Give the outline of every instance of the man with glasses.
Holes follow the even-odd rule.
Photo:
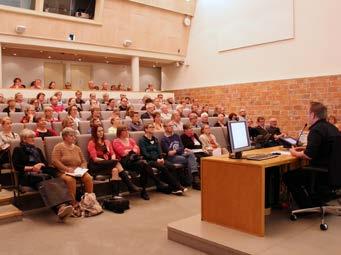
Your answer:
[[[173,126],[171,122],[164,124],[165,133],[161,140],[161,144],[162,150],[166,155],[166,161],[172,164],[180,164],[184,165],[187,170],[185,181],[184,185],[190,186],[191,184],[194,189],[200,190],[200,181],[198,169],[198,165],[195,156],[191,150],[184,147],[180,138],[179,135],[173,133]]]
[[[146,112],[141,115],[141,119],[152,119],[153,117],[153,113],[155,110],[155,105],[152,103],[148,103],[146,106]]]
[[[163,158],[161,150],[158,139],[154,135],[154,124],[145,124],[144,127],[145,134],[139,141],[139,146],[141,150],[141,153],[150,166],[156,168],[160,171],[161,175],[165,181],[171,189],[172,194],[178,195],[182,195],[186,190],[173,176],[171,172],[175,172],[175,167],[171,164],[167,163]]]

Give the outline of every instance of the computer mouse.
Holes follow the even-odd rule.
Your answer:
[[[281,155],[281,153],[277,152],[273,152],[270,154],[275,155]]]

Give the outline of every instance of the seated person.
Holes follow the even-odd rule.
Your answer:
[[[68,90],[72,89],[72,85],[71,82],[66,82],[64,85],[64,89]]]
[[[42,116],[36,118],[37,126],[35,132],[36,137],[41,137],[43,141],[45,137],[56,136],[57,136],[57,134],[55,130],[46,127],[47,125],[47,123],[44,117]]]
[[[140,110],[143,111],[145,111],[147,106],[147,104],[152,103],[153,103],[153,101],[148,95],[147,97],[143,99],[144,105],[145,106],[142,106]]]
[[[42,87],[42,83],[40,79],[35,79],[31,84],[31,89],[41,89]]]
[[[47,88],[52,90],[53,88],[53,90],[56,89],[56,82],[55,81],[51,81],[48,86],[49,87]]]
[[[291,156],[308,160],[310,166],[329,169],[329,160],[332,148],[331,142],[335,141],[336,137],[340,137],[340,133],[336,127],[327,121],[327,107],[318,102],[311,102],[309,110],[309,117],[310,131],[308,135],[308,140],[306,148],[298,147],[294,147],[290,149]],[[289,171],[283,175],[283,179],[289,191],[292,195],[299,208],[306,208],[320,206],[321,202],[318,198],[316,199],[311,195],[312,189],[312,184],[314,184],[316,192],[318,192],[320,187],[328,184],[328,172],[316,172],[315,184],[311,181],[312,173],[309,171],[302,171],[302,169],[296,169],[298,170]]]
[[[0,166],[6,163],[9,163],[9,158],[8,149],[10,146],[11,141],[19,139],[19,135],[18,134],[13,132],[12,127],[12,122],[10,118],[11,117],[5,117],[1,119],[1,123],[2,131],[0,131]]]
[[[224,117],[225,119],[225,115],[223,113],[219,113],[217,116],[217,118],[218,116],[217,121],[214,125],[214,127],[226,127],[226,123]]]
[[[0,104],[5,104],[6,103],[3,93],[0,93]]]
[[[90,110],[91,114],[87,119],[89,121],[93,121],[91,120],[98,119],[103,120],[101,113],[101,111],[99,107],[92,107]]]
[[[160,113],[161,109],[161,103],[159,98],[155,98],[153,102],[154,106],[154,111],[159,111]]]
[[[138,112],[134,112],[134,114],[132,118],[132,122],[130,123],[128,128],[130,132],[131,131],[143,131],[143,125]]]
[[[132,120],[133,116],[136,111],[135,111],[133,106],[128,106],[125,117],[126,120]]]
[[[269,147],[273,146],[270,139],[271,137],[271,135],[267,130],[265,126],[265,118],[263,117],[258,117],[257,120],[257,126],[253,128],[252,132],[249,133],[252,133],[254,136],[254,138],[253,138],[256,144],[256,146],[261,147]]]
[[[68,108],[68,117],[72,119],[77,128],[78,128],[80,120],[79,115],[79,110],[77,106],[75,105],[73,105]]]
[[[16,78],[13,80],[13,84],[8,88],[15,89],[20,89],[25,88],[25,85],[23,85],[21,80],[20,78]]]
[[[193,112],[192,111],[189,115],[189,118],[190,124],[192,127],[193,128],[200,128],[200,126],[198,122],[198,117],[197,113]]]
[[[116,109],[116,104],[115,99],[111,98],[107,103],[106,111],[112,111]]]
[[[120,111],[126,111],[129,103],[128,104],[128,99],[126,97],[122,97],[124,98],[121,98],[119,108]]]
[[[145,124],[144,127],[145,134],[139,141],[139,146],[141,150],[141,154],[150,166],[156,168],[161,172],[161,176],[163,177],[165,182],[168,184],[171,189],[172,193],[178,195],[182,195],[185,190],[185,188],[181,186],[179,182],[173,177],[172,172],[175,172],[175,168],[170,164],[165,164],[165,160],[163,158],[161,150],[158,139],[153,135],[154,131],[154,124]]]
[[[139,157],[140,153],[140,149],[133,138],[129,138],[129,134],[128,130],[126,126],[120,126],[117,130],[117,138],[113,142],[113,146],[114,150],[124,169],[126,169],[129,171],[137,172],[140,176],[140,182],[142,189],[140,196],[145,200],[149,200],[150,199],[146,189],[148,177],[154,181],[156,185],[159,190],[165,190],[168,186],[168,185],[160,181],[158,177],[154,174],[153,170],[149,164],[144,160]]]
[[[68,100],[68,107],[64,110],[68,112],[69,109],[73,106],[75,106],[79,112],[82,110],[81,108],[77,106],[76,99],[74,97],[70,97]]]
[[[44,116],[46,121],[51,123],[52,125],[52,122],[57,122],[60,120],[55,116],[59,116],[58,115],[54,115],[54,111],[53,111],[52,107],[48,106],[44,108],[44,113],[43,117]]]
[[[161,114],[159,112],[155,112],[153,113],[154,125],[154,130],[156,131],[160,131],[164,132],[163,121],[162,123]]]
[[[109,89],[109,83],[106,81],[105,80],[102,84],[102,86],[101,90],[108,91]],[[106,103],[105,101],[104,103]]]
[[[86,168],[88,163],[85,160],[81,150],[76,144],[75,146],[76,138],[76,134],[73,128],[64,128],[61,133],[63,141],[59,143],[53,148],[52,155],[52,165],[58,169],[57,176],[61,177],[65,182],[68,187],[70,193],[72,198],[72,204],[75,208],[77,206],[76,195],[76,178],[70,175],[67,175],[68,172],[73,173],[77,167]],[[91,175],[86,172],[80,179],[84,184],[85,188],[85,192],[89,193],[93,193],[93,183]]]
[[[51,106],[50,106],[53,110],[55,112],[60,113],[58,112],[62,112],[64,111],[64,107],[63,104],[59,104],[58,102],[58,98],[56,96],[52,96],[50,99]]]
[[[170,113],[167,105],[166,104],[162,104],[161,107],[161,118],[165,120],[167,120],[171,119],[172,114]]]
[[[236,113],[230,113],[228,116],[228,121],[239,121],[239,119]]]
[[[38,110],[36,111],[42,111],[44,110],[44,106],[43,106],[45,102],[45,94],[41,92],[39,92],[36,97],[37,101],[38,101],[38,105],[37,106]]]
[[[209,125],[208,117],[208,113],[207,112],[203,112],[201,115],[201,127],[203,127],[205,125]]]
[[[82,98],[82,92],[78,90],[75,92],[75,94],[76,104],[80,105],[81,110],[82,109],[82,105],[86,103],[85,102]]]
[[[23,123],[32,123],[36,121],[35,118],[36,111],[35,110],[34,106],[31,105],[27,107],[24,112],[25,112],[25,114],[22,118],[20,122]]]
[[[111,118],[110,122],[112,126],[108,128],[108,133],[111,134],[115,134],[115,136],[117,132],[117,128],[122,125],[122,122],[119,116],[114,116],[116,117]]]
[[[41,150],[34,145],[34,141],[35,133],[31,130],[25,129],[21,131],[20,136],[21,142],[19,147],[14,148],[12,159],[13,165],[15,169],[19,174],[19,181],[20,185],[30,186],[35,189],[39,189],[40,182],[44,180],[46,176],[55,177],[57,172],[56,168],[49,167],[47,162]],[[68,204],[70,197],[63,195],[65,192],[60,193],[62,194],[52,194],[47,197],[53,196],[57,198],[62,202],[56,205],[55,210],[59,218],[62,220],[71,215],[73,210],[72,211],[72,207]],[[44,192],[50,192],[47,188]]]
[[[174,131],[182,131],[183,129],[183,122],[181,120],[181,116],[179,112],[178,111],[174,111],[172,115],[171,120],[169,123],[171,125],[172,125]]]
[[[271,135],[268,142],[269,144],[269,146],[276,146],[280,145],[280,138],[285,136],[285,134],[281,132],[279,127],[277,125],[277,119],[275,118],[270,118],[269,122],[269,126],[267,127],[266,128],[267,132]]]
[[[219,114],[223,114],[225,118],[224,107],[220,105],[216,105],[215,109],[214,110],[213,117],[218,117]]]
[[[211,133],[210,126],[206,124],[201,128],[201,134],[199,138],[202,144],[202,146],[203,150],[210,154],[212,154],[213,150],[220,148],[221,148],[221,154],[226,154],[228,153],[226,148],[222,148],[216,140],[216,137]]]
[[[107,93],[103,93],[102,98],[102,104],[108,104],[109,100],[109,94]]]
[[[16,107],[16,103],[14,99],[12,98],[11,98],[7,100],[7,105],[8,105],[7,107],[3,109],[3,113],[4,112],[8,113],[8,115],[12,112],[21,112],[21,109]]]
[[[248,118],[247,117],[246,110],[245,109],[241,109],[239,113],[239,115],[238,119],[241,121],[247,121]]]
[[[186,178],[183,182],[183,186],[188,186],[192,185],[193,189],[200,189],[200,180],[199,175],[198,166],[195,155],[191,151],[190,149],[184,148],[181,139],[178,135],[173,133],[173,125],[170,123],[166,123],[164,126],[165,131],[164,135],[161,140],[161,144],[162,152],[166,154],[166,162],[173,164],[182,164],[187,170],[187,174],[185,174]]]
[[[18,92],[19,93],[16,93],[14,97],[16,104],[17,108],[23,109],[27,104],[25,101],[22,93]]]
[[[57,99],[57,104],[59,105],[63,105],[62,94],[62,92],[60,91],[58,91],[54,93],[54,97],[55,95]]]
[[[132,183],[129,177],[118,160],[117,160],[110,141],[105,138],[104,134],[104,130],[102,126],[93,126],[91,133],[92,137],[88,143],[88,151],[90,158],[88,165],[90,171],[93,175],[100,174],[110,174],[113,182],[113,188],[114,196],[119,196],[119,187],[120,177],[127,186],[130,193],[141,191],[138,187]]]
[[[155,105],[153,103],[149,103],[147,104],[146,105],[146,112],[141,115],[141,119],[152,119],[153,117],[153,113],[155,110]]]
[[[328,122],[332,124],[339,129],[340,132],[341,130],[341,124],[340,126],[337,122],[337,118],[333,115],[330,115],[328,118]]]
[[[37,113],[38,112],[40,111],[39,104],[38,100],[34,98],[29,101],[29,105],[32,105]]]
[[[80,133],[74,120],[74,119],[69,116],[67,116],[64,120],[63,118],[62,125],[62,130],[66,128],[66,127],[74,129],[76,136],[80,135]]]

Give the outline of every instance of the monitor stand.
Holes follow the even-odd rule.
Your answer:
[[[237,152],[233,154],[230,154],[229,158],[236,159],[242,159],[242,152]]]

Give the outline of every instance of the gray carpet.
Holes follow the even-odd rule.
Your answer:
[[[191,255],[204,254],[195,250],[167,240],[167,224],[174,221],[189,217],[200,212],[200,191],[189,190],[185,196],[179,197],[172,195],[166,195],[150,191],[151,201],[145,201],[137,197],[130,197],[131,205],[131,209],[122,214],[116,214],[106,211],[101,215],[90,218],[71,218],[64,224],[57,222],[55,215],[48,210],[32,213],[25,216],[23,221],[0,226],[0,238],[1,242],[0,251],[0,255],[43,254],[50,255],[59,254],[76,255],[80,254],[85,255],[89,254],[93,255],[108,254],[123,255],[127,254],[160,255]]]

